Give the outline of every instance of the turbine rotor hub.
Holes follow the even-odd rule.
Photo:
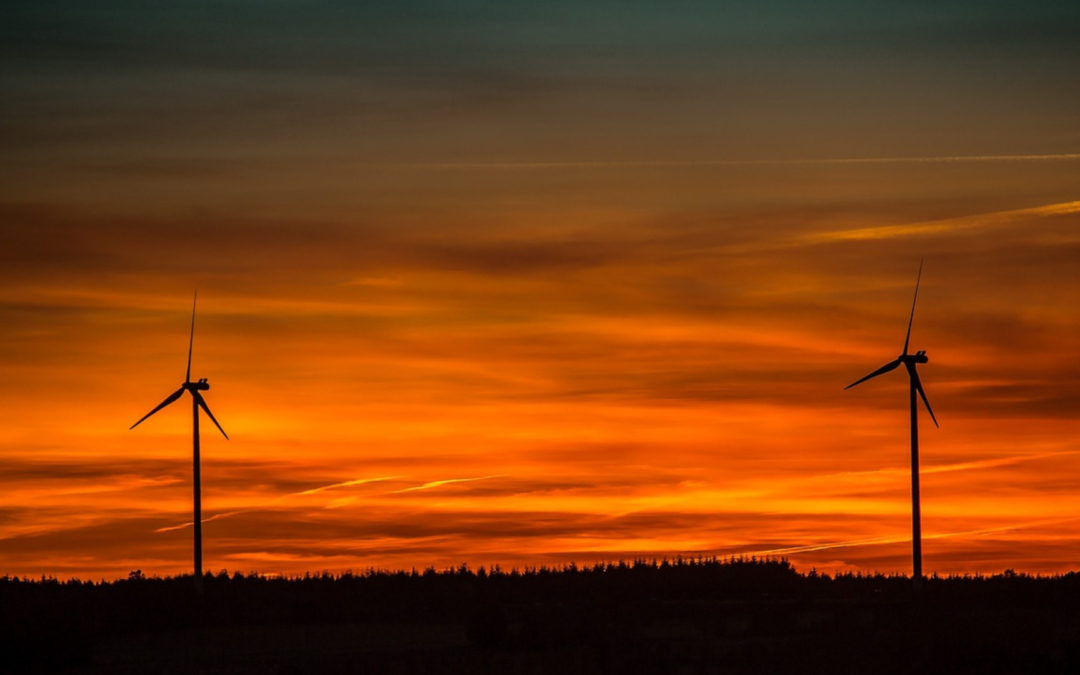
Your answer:
[[[913,354],[903,354],[898,357],[898,360],[903,363],[910,364],[923,364],[928,363],[929,360],[924,349]]]

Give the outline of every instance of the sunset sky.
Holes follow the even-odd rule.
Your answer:
[[[925,260],[911,343],[931,358],[919,371],[941,429],[922,416],[924,570],[928,573],[1065,572],[1080,567],[1080,3],[1039,1],[622,1],[475,2],[300,0],[160,3],[14,0],[0,7],[0,449],[0,575],[102,578],[191,571],[191,414],[186,398],[131,431],[127,428],[183,382],[193,292],[199,291],[192,378],[210,378],[206,399],[231,440],[203,424],[204,555],[207,568],[276,573],[500,564],[504,567],[698,555],[784,555],[800,569],[911,572],[907,381],[902,369],[845,392],[844,386],[896,357],[902,348],[918,267]]]

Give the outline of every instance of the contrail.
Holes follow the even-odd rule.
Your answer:
[[[817,544],[813,544],[773,549],[746,553],[741,555],[780,555],[790,553],[799,553],[838,548],[842,548],[908,542],[910,538],[903,536],[874,538]]]
[[[1019,455],[967,462],[935,465],[925,465],[920,468],[920,474],[944,473],[957,471],[976,470],[994,468],[1031,461],[1076,454],[1080,451],[1060,451],[1031,455]],[[907,468],[890,467],[876,470],[842,472],[835,474],[828,474],[808,477],[813,480],[856,479],[861,476],[888,475],[902,475],[907,473]]]
[[[919,471],[924,474],[992,468],[1025,462],[1067,455],[1075,455],[1079,451],[1061,451],[1031,455],[1023,455],[945,465],[927,466]]]
[[[201,520],[202,523],[233,516],[264,510],[291,498],[319,493],[324,491],[338,488],[397,479],[404,476],[389,476],[364,479],[359,479],[322,486],[299,492],[286,494],[275,498],[268,502],[265,506],[222,513]],[[191,527],[194,522],[187,522],[181,524],[155,529],[156,533],[171,531]]]
[[[365,479],[360,479],[343,482],[319,487],[288,495],[279,499],[295,496],[315,494],[324,491],[344,487],[369,483],[386,481],[403,478],[403,476],[390,476],[386,477],[381,477]]]
[[[390,494],[395,494],[408,492],[428,489],[452,483],[469,482],[503,477],[507,474],[500,474],[498,475],[493,475],[470,478],[447,479],[429,482],[421,485],[394,491]]]
[[[249,509],[218,514],[202,519],[201,522],[205,523],[224,518],[257,510],[258,509]],[[154,532],[158,533],[183,529],[193,526],[194,522],[188,522],[177,525],[165,527],[154,530]]]
[[[821,243],[839,241],[885,239],[909,236],[946,233],[998,225],[1005,225],[1031,217],[1045,217],[1071,214],[1080,212],[1080,201],[1073,201],[1030,208],[971,215],[918,223],[875,227],[828,232],[801,237],[796,242],[803,243]]]
[[[1002,227],[1018,223],[1030,225],[1030,219],[1073,214],[1080,212],[1080,200],[1027,208],[968,215],[950,218],[893,225],[829,231],[810,234],[783,239],[701,247],[687,250],[686,255],[699,255],[712,252],[728,254],[747,254],[756,252],[786,250],[839,242],[881,240],[928,235],[949,234],[982,228]]]
[[[1080,159],[1080,153],[1063,154],[997,155],[860,158],[786,159],[674,160],[577,161],[525,162],[471,162],[391,164],[393,168],[404,168],[434,170],[508,170],[513,171],[532,170],[611,168],[680,168],[703,167],[793,165],[836,165],[999,162],[1067,161]]]
[[[791,553],[801,553],[833,549],[909,542],[910,538],[906,536],[885,537],[806,545],[743,553],[743,555],[781,555]],[[957,532],[943,533],[924,535],[923,539],[943,539],[961,537],[969,537],[1038,527],[1077,521],[1080,517],[1043,520],[1012,525]]]

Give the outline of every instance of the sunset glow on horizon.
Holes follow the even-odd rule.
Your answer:
[[[210,13],[135,18],[125,11],[72,13],[57,24],[26,3],[0,31],[12,46],[0,74],[5,93],[5,159],[0,167],[0,369],[7,384],[0,393],[0,575],[106,578],[191,571],[191,417],[187,398],[127,430],[183,381],[193,292],[199,290],[191,379],[209,378],[206,400],[231,440],[202,422],[204,553],[207,568],[276,573],[494,565],[513,567],[700,556],[785,556],[800,570],[911,573],[907,378],[901,369],[845,392],[842,388],[900,353],[920,261],[925,261],[910,346],[930,356],[919,372],[941,428],[920,417],[925,573],[1066,572],[1080,568],[1080,136],[1076,135],[1075,40],[1079,10],[1024,9],[1026,25],[1045,28],[1036,49],[1027,33],[995,33],[1018,19],[1001,7],[972,24],[962,2],[875,18],[842,2],[803,26],[779,12],[760,16],[695,6],[568,4],[540,17],[514,1],[482,12],[418,2],[377,14],[329,1],[309,13],[235,3],[244,30],[231,50]]]

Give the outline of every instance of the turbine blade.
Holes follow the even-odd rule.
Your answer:
[[[196,390],[193,395],[197,403],[209,417],[225,438],[229,441],[229,438],[210,410],[203,397]]]
[[[182,395],[184,391],[184,387],[182,387],[170,395],[161,403],[130,427],[129,430],[133,429],[145,420],[163,408],[178,400]]]
[[[191,325],[191,330],[189,342],[189,352],[187,366],[186,378],[185,382],[190,382],[193,342],[195,315],[195,310],[197,299],[197,289],[196,289],[193,300],[193,305]]]
[[[916,389],[920,395],[936,427],[940,428],[939,425],[922,386],[921,381],[917,372],[913,367],[910,372]]]
[[[856,381],[844,388],[845,390],[853,387],[863,382],[896,369],[902,362],[898,359],[897,359],[883,366],[871,373]]]
[[[917,281],[911,312],[909,319],[909,324],[905,340],[904,348],[902,354],[907,356],[909,345],[910,337],[912,326],[919,285],[921,278],[921,273],[924,261],[920,260],[920,264]]]

